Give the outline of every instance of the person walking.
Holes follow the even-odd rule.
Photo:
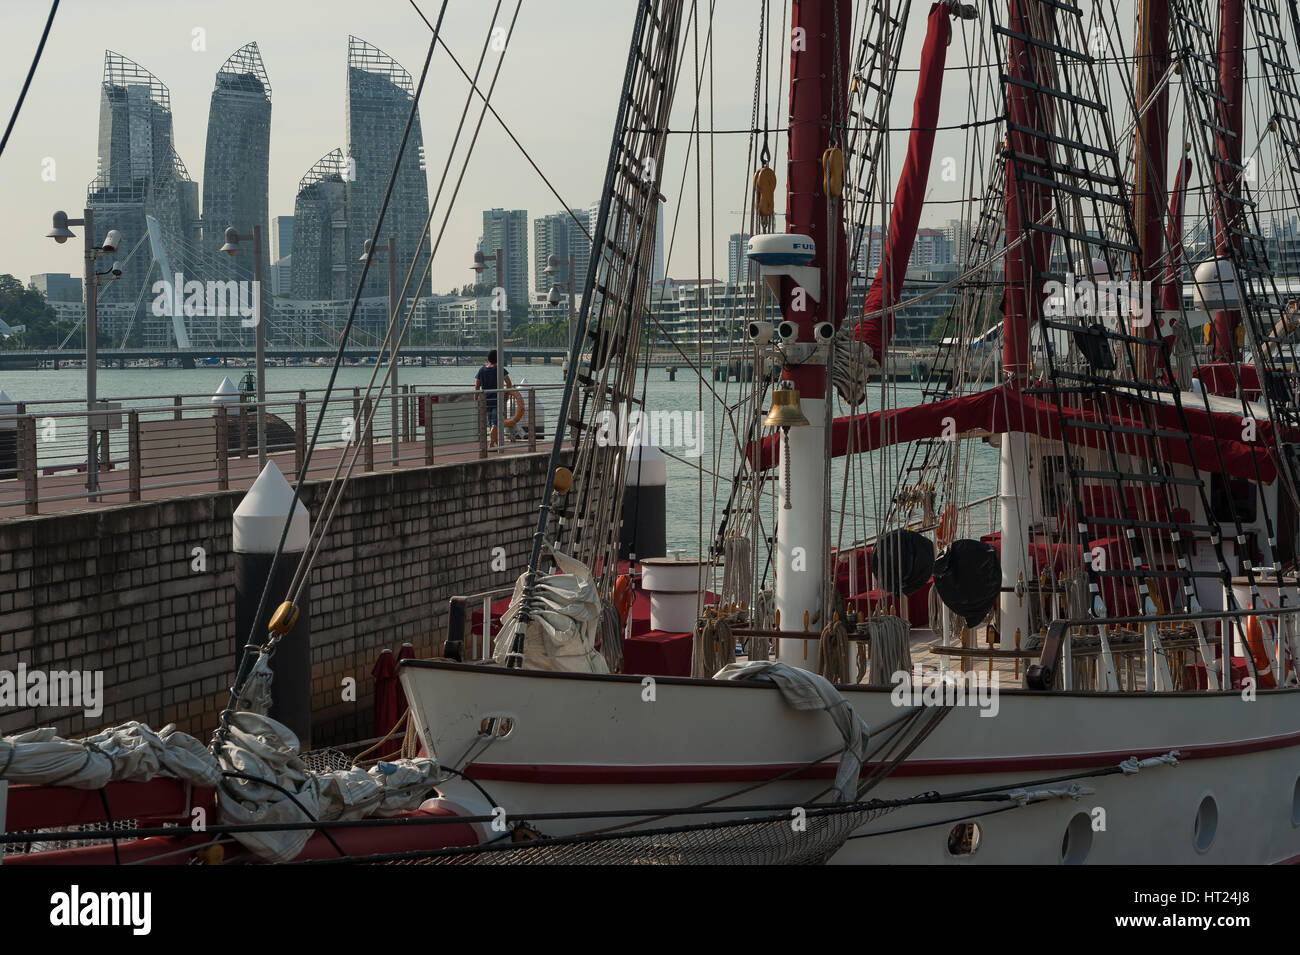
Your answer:
[[[513,388],[513,384],[506,369],[497,369],[497,353],[495,349],[488,352],[486,364],[478,370],[475,380],[475,390],[485,392],[485,400],[489,445],[494,447],[499,444],[498,413],[497,403],[498,373],[503,373],[505,388]]]

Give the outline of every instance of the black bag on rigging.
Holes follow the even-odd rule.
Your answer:
[[[952,542],[934,561],[934,585],[944,605],[964,619],[969,627],[977,626],[989,612],[997,601],[1001,588],[1001,568],[997,550],[992,544],[970,539],[960,539]]]
[[[931,576],[935,563],[933,543],[921,534],[905,529],[896,529],[880,537],[871,552],[871,569],[879,588],[891,594],[909,595],[920,589]]]

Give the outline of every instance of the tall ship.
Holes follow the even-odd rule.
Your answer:
[[[268,712],[271,658],[293,635],[295,583],[266,598],[277,610],[238,674],[211,746],[156,733],[159,761],[140,792],[182,781],[213,807],[216,835],[165,821],[142,794],[134,831],[105,836],[53,811],[92,783],[53,779],[47,761],[88,751],[48,735],[0,740],[0,777],[11,780],[4,864],[151,862],[250,861],[597,863],[1265,864],[1300,860],[1300,675],[1297,655],[1300,435],[1295,309],[1276,226],[1300,197],[1300,10],[1276,0],[1142,0],[1123,6],[1052,0],[941,1],[919,10],[907,0],[796,0],[755,4],[758,35],[744,220],[750,289],[730,343],[673,341],[682,365],[699,374],[708,450],[696,463],[701,495],[695,527],[666,527],[665,476],[674,443],[645,389],[658,327],[652,262],[662,194],[699,182],[711,45],[729,43],[738,29],[678,0],[637,0],[599,206],[544,487],[528,567],[511,589],[456,598],[441,657],[400,661],[402,757],[366,766],[313,766]],[[960,207],[955,273],[924,291],[906,284],[922,216],[933,200]],[[941,297],[950,304],[934,331],[919,385],[896,382],[889,360],[906,311]],[[96,738],[114,774],[140,744]],[[689,135],[671,121],[682,97],[695,99]],[[746,367],[735,383],[710,374],[718,362]],[[700,541],[696,552],[668,549],[667,539]]]

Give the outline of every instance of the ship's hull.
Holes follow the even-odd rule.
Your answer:
[[[939,803],[901,807],[862,825],[831,860],[848,863],[1278,863],[1300,858],[1300,690],[1267,691],[1248,701],[1239,693],[1121,694],[1038,692],[1002,690],[994,707],[954,706],[902,765],[872,789],[868,798],[901,799],[932,791],[946,794],[992,787],[1046,789],[1077,783],[1094,792],[1011,808],[1007,802]],[[680,808],[734,794],[728,805],[798,804],[826,791],[834,775],[842,738],[825,713],[794,711],[772,684],[546,673],[426,661],[404,661],[401,676],[423,744],[445,764],[464,771],[488,796],[461,780],[442,787],[449,805],[464,813],[504,808],[508,819],[547,812]],[[888,688],[840,687],[869,727],[884,727],[903,713]],[[971,816],[979,828],[978,848],[966,854],[949,851],[955,820]],[[611,825],[610,819],[534,822],[545,835],[571,835]],[[1133,774],[1099,775],[1130,758],[1157,756],[1177,751],[1177,765],[1151,765]],[[481,730],[493,716],[510,733],[488,739]],[[718,816],[678,815],[655,826],[700,822]]]

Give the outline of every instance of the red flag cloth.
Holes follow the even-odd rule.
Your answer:
[[[396,724],[400,716],[398,708],[398,696],[397,665],[391,650],[383,648],[372,670],[374,681],[374,737],[383,738]]]
[[[877,360],[883,363],[885,347],[892,336],[895,322],[893,314],[873,314],[898,302],[915,240],[928,180],[936,131],[947,46],[951,36],[950,16],[947,2],[937,2],[930,7],[927,30],[921,56],[919,78],[907,151],[894,198],[888,235],[880,264],[864,303],[864,315],[872,315],[855,325],[854,338],[867,344]]]

